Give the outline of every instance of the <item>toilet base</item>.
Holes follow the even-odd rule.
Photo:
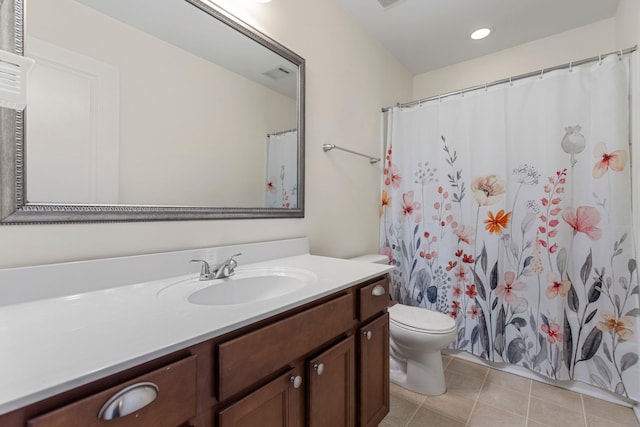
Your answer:
[[[446,392],[446,386],[441,353],[438,351],[421,355],[420,363],[407,359],[406,364],[402,361],[395,360],[391,357],[390,366],[390,378],[392,382],[402,387],[415,392],[426,395],[433,396],[442,394]]]

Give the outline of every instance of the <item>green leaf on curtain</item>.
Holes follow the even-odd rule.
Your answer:
[[[636,317],[640,316],[640,308],[634,308],[626,313],[625,316],[629,316]]]
[[[567,302],[568,306],[573,312],[577,312],[579,308],[580,303],[579,302],[578,296],[576,292],[575,288],[572,283],[571,285],[567,296]]]
[[[607,344],[605,341],[603,344],[603,351],[605,355],[609,361],[610,362],[612,362],[612,358]]]
[[[573,341],[571,325],[569,323],[566,310],[564,312],[564,321],[563,332],[564,338],[563,345],[564,349],[563,360],[567,368],[571,373],[571,364],[573,353]]]
[[[625,371],[626,370],[637,363],[639,358],[638,354],[630,352],[622,356],[620,365],[621,367],[621,371]]]
[[[585,340],[582,347],[582,351],[581,355],[582,357],[581,361],[585,361],[590,359],[594,357],[598,350],[601,344],[603,335],[602,331],[594,327]]]
[[[490,284],[491,290],[495,290],[497,288],[498,284],[498,262],[497,260],[493,267],[490,274]]]
[[[550,323],[547,317],[543,313],[539,313],[542,319],[543,323],[547,325],[548,326],[549,326],[549,322]]]
[[[488,266],[488,258],[487,254],[486,247],[483,242],[483,247],[481,252],[480,255],[480,261],[481,267],[485,275],[486,275]]]
[[[499,299],[500,298],[495,298],[492,303],[491,309],[492,311],[495,310],[496,307],[498,303]]]
[[[518,331],[527,326],[527,323],[525,319],[520,317],[516,317],[511,320],[510,324],[514,325]]]
[[[631,294],[631,295],[638,294],[639,292],[639,288],[637,284],[632,291]]]
[[[610,384],[612,379],[612,375],[610,370],[605,361],[600,357],[596,355],[596,356],[593,357],[593,361],[601,376],[605,378],[608,384]]]
[[[547,347],[544,343],[544,338],[541,343],[540,349],[538,353],[534,358],[533,363],[534,368],[535,368],[541,365],[543,361],[547,358]]]
[[[502,357],[504,353],[506,342],[506,338],[504,335],[500,334],[496,334],[494,338],[494,351]]]
[[[428,301],[433,304],[437,301],[438,288],[435,286],[429,286],[426,292]]]
[[[471,335],[471,342],[472,346],[476,344],[478,342],[479,336],[479,324],[476,324],[472,330]]]
[[[597,312],[599,310],[595,309],[587,316],[583,324],[585,325],[589,323],[593,318]]]
[[[486,301],[486,294],[485,290],[484,285],[481,279],[478,275],[475,270],[475,268],[472,269],[472,270],[477,290],[479,295],[482,299]]]
[[[566,273],[567,261],[567,252],[565,248],[561,248],[558,253],[556,260],[556,262],[560,275],[561,278],[564,277],[565,271]]]
[[[634,258],[630,258],[628,262],[628,269],[631,274],[635,271],[637,267],[637,263],[635,259]]]
[[[500,309],[496,321],[496,329],[495,331],[496,335],[505,335],[506,321],[506,313],[503,305]]]
[[[518,337],[509,342],[507,350],[507,358],[510,363],[517,363],[521,361],[523,357],[526,352],[526,345],[523,339]]]
[[[582,267],[581,268],[580,274],[583,285],[587,286],[586,285],[587,281],[591,272],[592,266],[592,251],[590,250],[589,254],[588,254]]]
[[[480,340],[485,354],[488,359],[490,356],[489,352],[490,346],[489,336],[488,331],[486,318],[483,311],[481,311],[479,324],[480,328],[479,330]]]
[[[591,381],[597,385],[601,388],[608,390],[610,386],[607,384],[600,378],[594,374],[591,374],[590,377]]]
[[[588,303],[592,303],[596,302],[599,298],[601,294],[602,287],[602,283],[601,279],[596,279],[590,288],[588,292]]]

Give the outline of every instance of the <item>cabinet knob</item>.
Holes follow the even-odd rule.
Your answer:
[[[363,336],[368,340],[370,340],[372,337],[372,331],[363,331]]]
[[[149,382],[141,382],[130,386],[123,389],[114,395],[103,405],[98,414],[98,419],[110,420],[126,416],[137,411],[153,402],[158,395],[159,389],[156,384]]]
[[[290,378],[290,381],[294,388],[297,389],[301,387],[303,380],[301,376],[293,376],[293,374]]]
[[[321,375],[324,371],[324,364],[322,363],[315,363],[313,366],[313,368],[317,374],[317,375]]]
[[[371,296],[381,296],[386,294],[386,290],[385,290],[384,286],[380,285],[376,285],[372,290],[371,294],[373,295]]]

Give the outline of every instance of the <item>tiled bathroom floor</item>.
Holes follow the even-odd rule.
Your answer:
[[[467,426],[482,427],[546,427],[603,427],[640,426],[632,409],[514,375],[448,356],[443,356],[444,361],[447,392],[440,396],[429,397],[408,391],[391,383],[391,411],[378,427],[463,427]]]

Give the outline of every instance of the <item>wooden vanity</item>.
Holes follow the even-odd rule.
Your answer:
[[[377,426],[389,411],[389,325],[387,312],[389,279],[385,274],[365,281],[249,325],[31,404],[0,416],[0,426],[48,427],[53,426],[151,426],[155,427],[210,426],[312,426],[326,427],[353,426]],[[101,409],[113,396],[126,389],[131,390],[139,387],[156,388],[157,396],[150,403],[126,415],[110,420],[98,419]],[[91,352],[78,341],[78,351]]]

